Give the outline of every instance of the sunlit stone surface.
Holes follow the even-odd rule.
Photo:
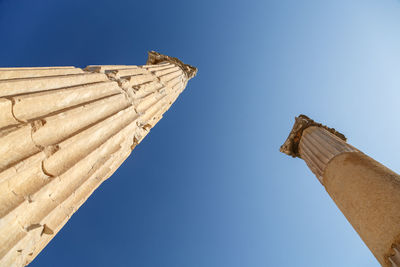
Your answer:
[[[197,69],[174,58],[151,52],[146,66],[89,66],[84,69],[72,67],[0,68],[0,266],[25,266],[40,252],[91,194],[104,180],[110,177],[160,119],[185,88],[189,80],[196,75]]]
[[[400,176],[373,159],[346,143],[346,138],[335,130],[322,125],[313,121],[304,115],[300,115],[296,120],[291,133],[286,141],[281,147],[281,152],[303,159],[325,188],[328,193],[366,244],[382,266],[400,266],[400,185]]]

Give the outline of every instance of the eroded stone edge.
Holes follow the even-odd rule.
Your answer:
[[[299,145],[302,135],[303,131],[307,128],[311,126],[315,126],[323,128],[335,135],[344,141],[348,140],[343,134],[337,131],[333,128],[330,128],[320,123],[316,122],[305,115],[302,114],[295,118],[295,122],[291,131],[288,137],[284,143],[280,148],[280,152],[281,152],[293,157],[300,157],[299,150]]]

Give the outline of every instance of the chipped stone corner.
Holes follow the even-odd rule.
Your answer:
[[[169,62],[178,66],[182,69],[186,76],[187,76],[188,80],[196,76],[198,70],[196,67],[186,64],[185,64],[177,58],[164,55],[154,51],[150,51],[149,53],[148,51],[148,59],[146,64],[149,65],[155,65],[164,62]]]
[[[333,128],[330,128],[326,126],[316,122],[305,115],[302,114],[295,118],[295,122],[291,131],[288,137],[284,143],[280,148],[280,152],[288,155],[294,157],[300,157],[299,150],[299,145],[303,131],[307,128],[311,126],[321,127],[345,141],[347,140],[345,136]]]
[[[83,71],[95,73],[104,73],[104,71],[102,71],[101,66],[93,65],[90,65],[86,66],[83,70]]]

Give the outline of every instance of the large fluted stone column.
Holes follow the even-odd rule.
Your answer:
[[[0,68],[0,266],[25,266],[39,253],[98,186],[114,172],[130,154],[132,149],[144,138],[185,88],[188,80],[196,75],[197,69],[174,58],[151,52],[146,66],[89,66],[85,69],[70,67],[26,68]]]
[[[304,115],[300,115],[296,120],[292,130],[287,140],[281,147],[280,151],[294,157],[303,159],[325,188],[328,193],[374,255],[382,266],[400,266],[400,176],[373,159],[369,157],[347,143],[345,137],[336,131],[313,121]]]

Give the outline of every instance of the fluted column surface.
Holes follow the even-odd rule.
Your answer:
[[[115,171],[161,118],[184,89],[189,79],[196,75],[196,69],[165,56],[152,52],[149,56],[158,59],[145,66],[89,66],[85,69],[70,67],[26,68],[0,68],[0,266],[23,266],[29,263],[46,245],[99,185]],[[187,69],[192,71],[189,76]]]
[[[310,169],[323,184],[323,174],[325,170],[327,165],[332,158],[342,153],[347,152],[359,151],[353,147],[325,129],[316,126],[312,126],[305,129],[302,134],[301,140],[299,144],[299,152],[300,156],[306,163]]]
[[[400,176],[373,159],[346,143],[346,138],[335,130],[315,122],[304,115],[299,115],[288,138],[282,146],[280,151],[295,157],[299,157],[305,161],[307,165],[323,185],[328,193],[371,251],[382,266],[400,267]]]

